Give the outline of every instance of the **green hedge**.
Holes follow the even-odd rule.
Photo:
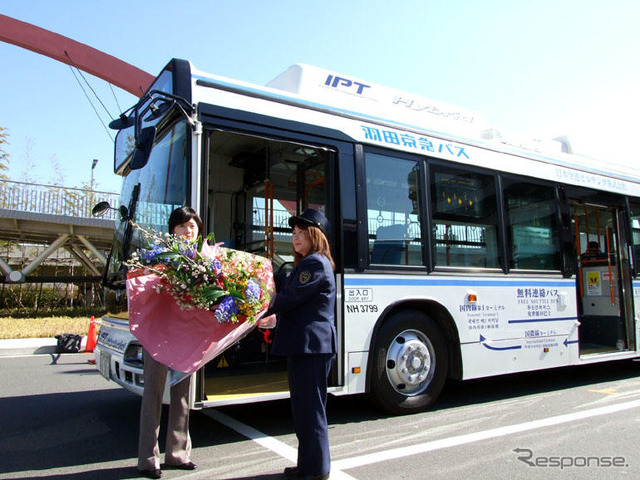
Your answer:
[[[45,284],[26,283],[24,284],[1,284],[0,289],[0,315],[19,315],[56,314],[73,316],[97,311],[117,311],[126,309],[126,295],[121,295],[117,299],[116,292],[105,289],[100,285],[88,283],[76,284]]]

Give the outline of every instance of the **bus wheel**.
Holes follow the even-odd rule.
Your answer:
[[[374,401],[385,410],[395,414],[413,413],[424,410],[435,402],[443,387],[447,376],[448,362],[446,342],[438,325],[429,316],[417,311],[405,311],[391,316],[379,330],[374,351],[374,368],[371,379],[371,391]]]

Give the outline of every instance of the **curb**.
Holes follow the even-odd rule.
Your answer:
[[[55,354],[57,350],[57,339],[53,338],[29,338],[27,339],[9,339],[0,340],[0,356],[14,356],[21,355],[44,354]]]

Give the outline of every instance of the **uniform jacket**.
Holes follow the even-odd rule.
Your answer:
[[[330,262],[325,256],[314,253],[302,259],[286,279],[280,292],[276,296],[267,314],[278,313],[278,321],[276,333],[271,350],[271,354],[286,356],[304,354],[331,354],[336,352],[336,335],[334,315],[336,290],[334,275]]]

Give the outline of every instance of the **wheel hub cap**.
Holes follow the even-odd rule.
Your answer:
[[[421,332],[413,330],[407,330],[395,337],[387,352],[387,374],[392,386],[400,393],[407,395],[415,395],[421,393],[426,388],[434,373],[434,361],[433,348],[427,337]]]

